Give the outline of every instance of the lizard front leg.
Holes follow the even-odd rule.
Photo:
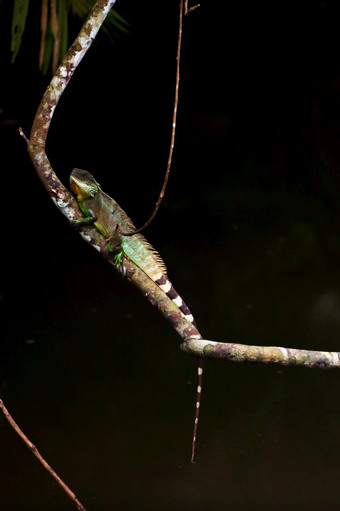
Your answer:
[[[82,218],[74,220],[71,221],[71,224],[76,227],[78,227],[82,225],[86,225],[91,224],[97,221],[97,216],[92,209],[88,209],[84,210],[84,208],[80,208],[82,212],[86,211],[86,215]]]

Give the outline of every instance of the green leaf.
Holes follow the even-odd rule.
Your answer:
[[[111,37],[112,33],[117,36],[118,36],[117,28],[119,32],[128,33],[130,30],[130,24],[120,15],[113,9],[111,9],[104,23],[103,27],[105,32]]]
[[[59,61],[61,61],[67,51],[69,44],[68,37],[69,17],[70,11],[83,20],[87,17],[96,0],[58,0],[58,9],[57,13],[59,26],[58,37],[60,42],[59,53]],[[21,46],[22,38],[26,25],[27,12],[30,4],[30,0],[13,0],[14,7],[13,12],[11,49],[13,63]],[[103,30],[112,42],[121,33],[128,33],[131,25],[121,16],[116,11],[112,9],[108,15],[103,26]],[[50,19],[48,16],[46,34],[42,36],[41,47],[40,67],[44,75],[48,72],[51,62],[55,41],[51,32],[50,25]]]
[[[60,59],[61,61],[67,51],[68,47],[68,10],[69,8],[66,0],[59,0],[58,13],[58,18],[60,30]]]
[[[14,0],[14,3],[11,36],[12,34],[11,42],[12,62],[14,62],[20,48],[22,40],[22,36],[25,28],[26,21],[29,4],[29,0]]]
[[[53,49],[54,41],[50,28],[51,27],[48,27],[45,38],[45,49],[44,56],[41,69],[43,75],[44,75],[48,72],[51,61]]]

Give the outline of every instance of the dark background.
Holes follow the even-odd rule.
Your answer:
[[[189,464],[196,384],[196,361],[179,351],[180,337],[155,309],[82,241],[56,209],[35,174],[17,127],[28,135],[39,102],[49,80],[37,71],[40,20],[37,7],[30,7],[27,31],[16,64],[10,65],[10,4],[0,4],[1,61],[1,154],[2,242],[0,396],[30,439],[75,492],[88,510],[308,510],[339,509],[340,428],[339,373],[331,371],[206,361],[196,465]],[[166,197],[156,220],[145,234],[166,261],[170,278],[191,309],[204,337],[215,340],[339,351],[340,317],[339,143],[340,113],[339,9],[336,1],[223,2],[202,0],[201,7],[185,18],[178,125],[174,161]],[[67,186],[69,173],[74,166],[90,170],[139,227],[150,216],[164,176],[169,148],[176,65],[178,2],[120,1],[116,8],[131,24],[131,30],[112,45],[101,33],[76,72],[57,107],[48,138],[47,153],[58,175]],[[9,511],[70,510],[74,507],[5,422],[0,418],[0,508]],[[74,21],[71,28],[74,36],[81,25]]]

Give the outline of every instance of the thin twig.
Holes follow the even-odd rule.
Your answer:
[[[50,474],[58,484],[62,487],[65,492],[71,499],[76,504],[77,508],[81,511],[86,511],[85,507],[79,501],[76,496],[70,489],[63,481],[54,470],[45,460],[34,445],[23,432],[18,425],[14,420],[8,411],[4,404],[0,398],[0,407],[5,417],[11,426],[14,430],[20,437],[39,461]]]
[[[185,0],[184,5],[184,12],[185,16],[186,16],[192,12],[194,10],[199,7],[200,7],[200,4],[197,4],[191,7],[188,7],[188,0]]]
[[[154,209],[149,219],[141,227],[130,232],[123,232],[118,224],[118,230],[121,235],[126,236],[131,236],[136,234],[148,227],[155,217],[159,209],[161,203],[164,196],[170,173],[174,149],[175,143],[175,138],[177,122],[177,116],[179,92],[180,72],[180,61],[182,44],[183,22],[183,10],[185,16],[200,6],[200,4],[197,4],[191,7],[188,7],[188,0],[180,0],[179,28],[178,33],[177,58],[175,94],[174,103],[170,146],[166,172],[162,188]]]
[[[175,94],[172,122],[171,136],[169,153],[166,171],[164,181],[157,201],[154,209],[149,219],[141,227],[130,232],[123,232],[120,227],[118,229],[121,235],[128,236],[134,235],[140,232],[150,225],[157,213],[165,193],[165,190],[168,182],[172,161],[175,143],[176,128],[178,104],[180,75],[180,62],[182,42],[183,20],[183,0],[180,0],[179,26],[178,37],[177,54],[176,58],[177,62],[176,71]]]
[[[29,144],[29,140],[26,136],[21,127],[19,127],[19,131],[18,129],[20,136],[22,136],[27,144]]]

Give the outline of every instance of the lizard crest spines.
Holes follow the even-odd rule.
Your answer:
[[[117,232],[114,238],[117,238],[124,254],[142,269],[164,292],[175,304],[188,321],[195,325],[194,319],[188,307],[176,291],[168,279],[166,266],[163,260],[159,254],[145,238],[142,234],[138,234],[131,236],[123,236]],[[94,201],[96,196],[100,191],[100,196],[109,206],[111,218],[115,218],[117,223],[107,222],[107,217],[101,218],[100,214],[96,214],[95,226],[108,238],[114,234],[117,224],[121,224],[121,227],[126,231],[134,231],[135,227],[132,221],[114,200],[102,190],[93,176],[87,171],[80,169],[74,169],[71,174],[70,182],[72,191],[77,194],[77,201]],[[122,264],[115,265],[122,271]],[[96,207],[92,205],[92,210],[96,213]]]

